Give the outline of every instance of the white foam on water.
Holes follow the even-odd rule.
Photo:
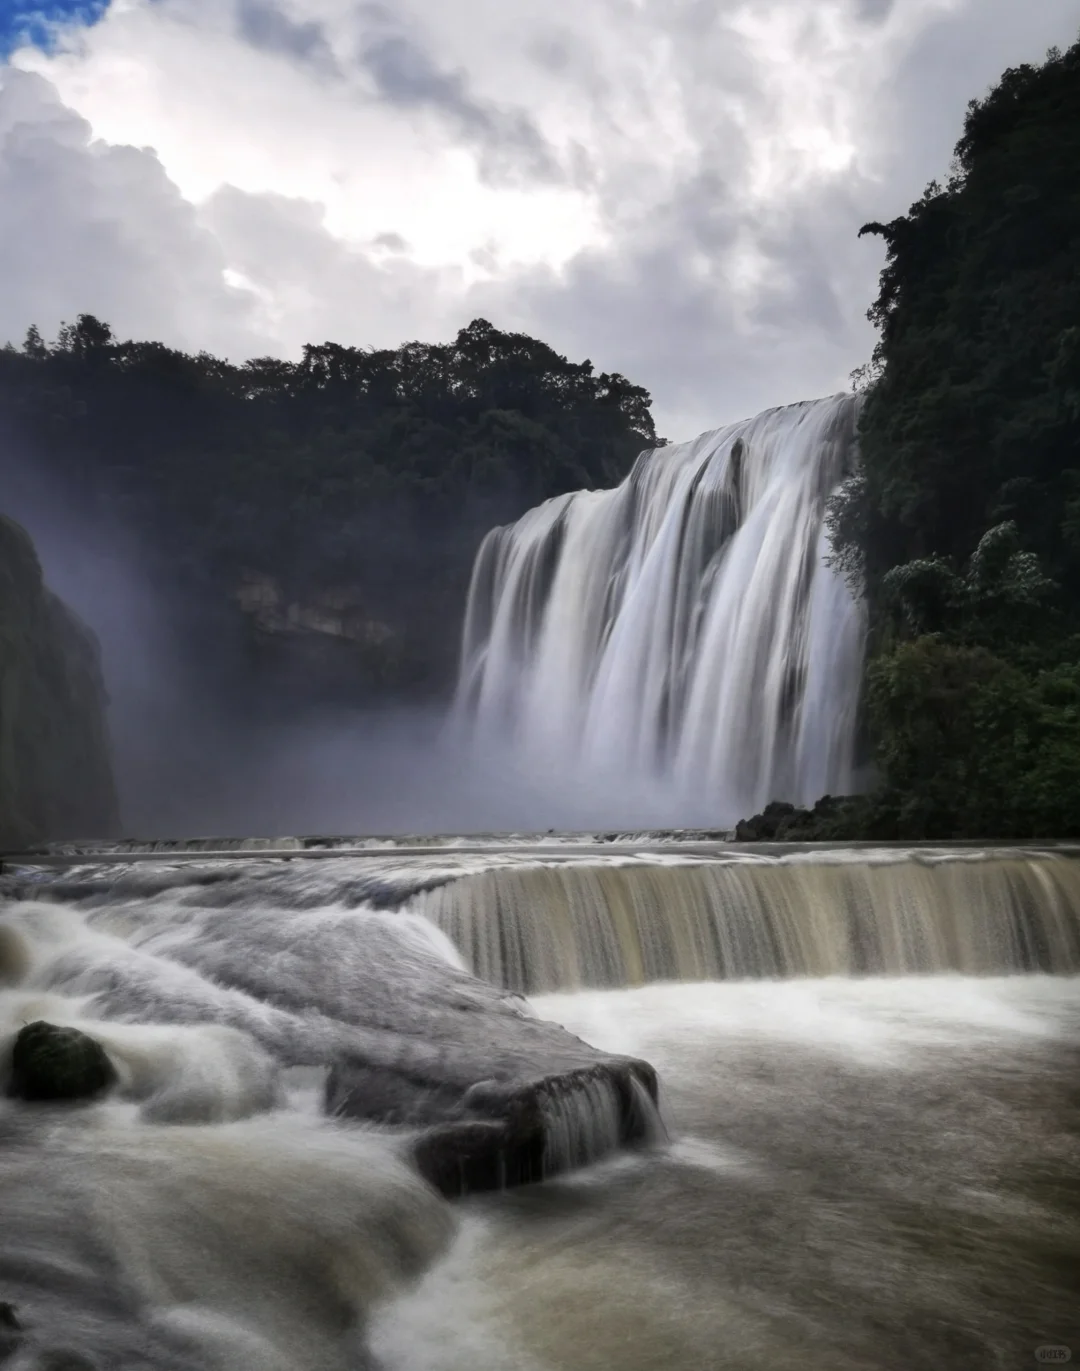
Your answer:
[[[120,1097],[141,1103],[143,1118],[158,1122],[211,1123],[245,1118],[272,1109],[282,1098],[276,1063],[249,1035],[225,1025],[119,1024],[85,1016],[88,1001],[71,997],[0,991],[0,1088],[10,1069],[11,1043],[24,1025],[41,1020],[79,1030],[102,1045],[116,1069]]]
[[[58,1341],[80,1321],[79,1300],[71,1298],[68,1320],[62,1310],[72,1282],[92,1310],[103,1291],[152,1314],[142,1333],[152,1344],[156,1330],[198,1332],[211,1365],[226,1367],[242,1345],[251,1367],[347,1368],[370,1307],[410,1282],[445,1249],[453,1228],[452,1214],[382,1138],[284,1114],[208,1127],[146,1125],[122,1105],[54,1113],[6,1108],[0,1192],[5,1219],[0,1262],[6,1273],[5,1291],[39,1335]],[[97,1252],[96,1267],[80,1277],[79,1243]],[[97,1338],[108,1346],[106,1319],[97,1319]]]
[[[615,992],[594,991],[532,997],[535,1012],[608,1051],[646,1057],[665,1075],[664,1064],[679,1053],[681,1044],[696,1052],[699,1043],[715,1035],[741,1040],[812,1045],[816,1050],[889,1068],[920,1067],[924,1047],[978,1041],[1049,1042],[1061,1035],[1062,1023],[1080,1019],[1080,976],[966,977],[946,974],[930,977],[858,980],[840,977],[816,980],[658,985]]]
[[[100,1043],[118,1073],[117,1088],[107,1103],[43,1106],[0,1100],[0,1297],[14,1305],[26,1334],[12,1365],[41,1369],[66,1348],[78,1350],[94,1368],[135,1365],[151,1371],[352,1371],[363,1362],[364,1329],[370,1310],[414,1281],[449,1246],[454,1214],[406,1161],[408,1140],[319,1118],[325,1066],[282,1070],[262,1038],[305,1042],[294,1016],[272,1008],[164,955],[198,942],[198,926],[182,916],[170,927],[171,897],[154,908],[75,909],[47,901],[8,903],[0,911],[0,1085],[10,1073],[12,1044],[23,1025],[41,1020],[78,1030]],[[410,917],[392,924],[404,955],[445,956],[443,935]]]

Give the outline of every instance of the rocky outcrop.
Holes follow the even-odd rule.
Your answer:
[[[36,1021],[24,1026],[16,1036],[12,1048],[7,1096],[32,1102],[70,1102],[96,1099],[117,1083],[117,1073],[103,1046],[93,1038],[80,1030],[43,1021]]]
[[[372,613],[368,600],[355,588],[344,586],[322,587],[305,594],[289,592],[276,577],[248,571],[233,590],[233,601],[245,621],[250,650],[259,667],[285,685],[298,684],[305,699],[340,696],[347,700],[408,685],[415,669],[400,631]]]
[[[791,803],[775,801],[767,805],[763,812],[748,819],[740,820],[733,835],[738,842],[807,842],[857,840],[869,835],[867,800],[864,796],[824,796],[810,809],[797,807]]]
[[[30,538],[20,526],[0,514],[0,848],[16,849],[43,839],[115,834],[119,825],[106,722],[106,700],[95,636],[44,584],[41,568]]]
[[[482,1022],[463,1034],[446,1015],[438,1055],[418,1069],[415,1061],[400,1071],[387,1063],[339,1062],[332,1070],[326,1088],[327,1113],[423,1130],[412,1151],[420,1172],[442,1193],[450,1197],[530,1183],[597,1159],[615,1148],[648,1141],[657,1092],[656,1071],[646,1062],[602,1053],[549,1022],[495,1011],[494,1002]]]

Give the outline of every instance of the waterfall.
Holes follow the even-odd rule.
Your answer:
[[[777,797],[802,802],[853,788],[855,722],[864,633],[862,613],[839,572],[827,565],[825,502],[851,465],[858,399],[843,395],[770,411],[694,440],[643,454],[625,481],[613,491],[580,491],[553,499],[487,536],[477,555],[467,604],[456,714],[478,747],[511,745],[523,771],[558,776],[566,790],[584,786],[602,798],[609,814],[633,802],[670,822],[674,813],[691,822],[732,822]]]
[[[420,893],[407,906],[442,928],[478,976],[525,994],[675,981],[953,973],[984,975],[1030,971],[1080,973],[1080,861],[1065,855],[1009,851],[953,852],[835,852],[807,857],[733,859],[702,862],[679,859],[498,865]]]

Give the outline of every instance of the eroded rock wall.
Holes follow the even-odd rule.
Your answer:
[[[97,641],[87,626],[45,585],[33,542],[21,526],[0,514],[0,849],[14,849],[46,839],[117,833],[119,820],[106,717],[107,704]]]

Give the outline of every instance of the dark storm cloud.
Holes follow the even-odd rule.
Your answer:
[[[360,64],[374,84],[377,96],[396,108],[426,111],[442,119],[453,134],[479,153],[481,177],[494,185],[518,181],[561,182],[567,177],[554,150],[525,111],[503,108],[474,96],[464,73],[442,68],[420,44],[405,35],[391,32],[377,35],[366,42],[360,53]]]
[[[240,35],[255,48],[294,59],[327,72],[337,72],[338,68],[325,29],[316,21],[296,22],[268,0],[239,0],[237,11],[237,22]]]
[[[857,11],[859,18],[871,22],[883,22],[888,19],[895,7],[895,0],[858,0]]]

